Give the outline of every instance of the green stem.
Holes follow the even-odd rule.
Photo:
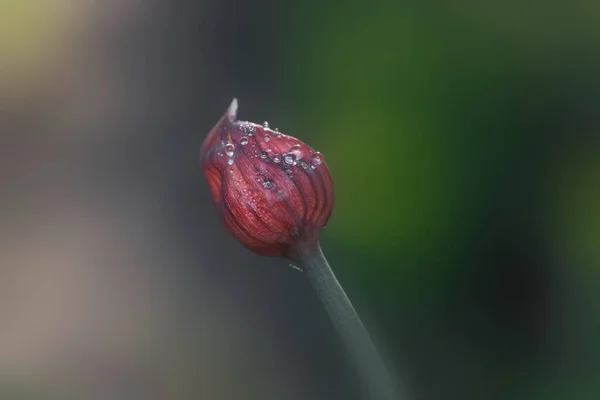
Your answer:
[[[373,342],[346,294],[324,256],[318,243],[315,247],[307,249],[299,254],[299,262],[316,292],[344,344],[351,359],[365,383],[365,398],[372,400],[398,400],[397,393],[391,377]]]

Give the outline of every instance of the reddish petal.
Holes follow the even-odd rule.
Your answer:
[[[277,256],[292,256],[297,249],[317,240],[321,229],[330,217],[333,206],[333,185],[328,169],[319,153],[298,139],[253,123],[235,121],[238,102],[234,101],[226,113],[210,132],[201,149],[203,168],[217,209],[221,212],[226,229],[247,247],[258,254]]]

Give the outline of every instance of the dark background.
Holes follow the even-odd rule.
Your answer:
[[[324,154],[336,186],[336,209],[322,236],[322,247],[337,275],[414,399],[598,399],[600,388],[600,6],[596,1],[493,2],[260,0],[51,2],[5,0],[0,5],[0,399],[358,399],[359,384],[315,295],[301,274],[282,260],[261,258],[245,250],[221,228],[198,163],[199,146],[235,96],[240,100],[239,119],[263,122],[304,140]]]

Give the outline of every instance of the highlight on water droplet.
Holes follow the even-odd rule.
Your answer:
[[[300,160],[305,159],[309,157],[309,150],[297,144],[290,147],[290,153],[294,155],[296,159],[296,160]]]
[[[272,189],[274,187],[274,183],[273,182],[269,180],[265,180],[263,183],[263,187],[267,189]]]
[[[322,154],[319,152],[315,152],[313,155],[313,162],[317,165],[321,165],[324,159]]]
[[[271,140],[269,136],[267,135],[264,136],[264,141],[267,142],[269,142]]]
[[[228,162],[229,165],[233,165],[234,161],[233,159],[229,159]]]
[[[228,157],[232,157],[234,153],[235,147],[233,144],[229,143],[225,146],[225,151]]]
[[[265,129],[269,129],[269,124],[266,120],[263,124],[263,126]]]
[[[263,159],[267,159],[268,155],[266,151],[262,151],[260,157]]]
[[[242,131],[248,134],[248,136],[252,136],[254,131],[254,127],[251,123],[247,122],[246,122],[241,125],[241,127]]]
[[[284,157],[285,164],[286,163],[291,165],[295,163],[296,157],[294,154],[286,154]]]
[[[278,164],[281,163],[282,159],[282,156],[279,154],[275,154],[272,158],[272,160],[273,162]]]
[[[249,141],[248,137],[244,136],[240,138],[240,144],[243,146],[247,145]]]

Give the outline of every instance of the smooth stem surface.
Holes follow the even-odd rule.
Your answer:
[[[365,399],[374,400],[399,400],[397,390],[389,373],[373,342],[346,294],[326,260],[318,243],[314,248],[308,249],[299,255],[299,262],[321,301],[333,324],[340,336],[354,365],[363,379],[364,383]]]

